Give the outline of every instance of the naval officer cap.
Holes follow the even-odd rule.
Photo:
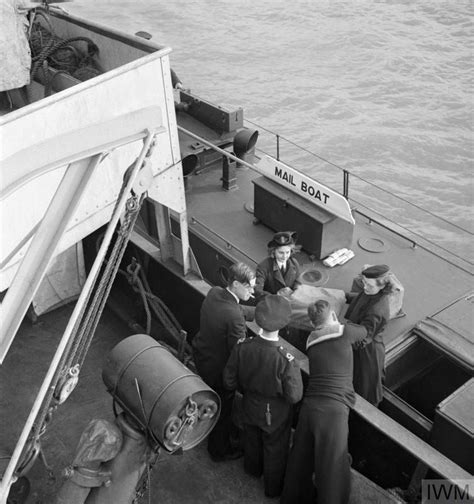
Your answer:
[[[390,268],[386,265],[375,265],[367,268],[362,271],[362,275],[367,278],[370,278],[375,279],[380,277],[384,275],[389,272]]]
[[[276,331],[284,327],[289,323],[291,314],[291,306],[289,301],[285,297],[278,295],[267,295],[258,303],[255,309],[255,321],[257,325],[266,331],[271,332]]]
[[[287,231],[279,232],[275,233],[272,239],[268,244],[268,248],[285,246],[292,245],[296,244],[297,236],[297,232]]]

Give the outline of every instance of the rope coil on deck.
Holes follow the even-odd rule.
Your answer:
[[[31,79],[34,79],[41,70],[43,79],[48,83],[49,79],[48,66],[64,74],[70,75],[80,81],[84,81],[103,73],[96,59],[99,52],[98,46],[90,39],[86,37],[74,37],[66,39],[62,39],[55,34],[47,15],[42,12],[37,12],[35,19],[40,18],[43,22],[47,24],[47,28],[40,23],[39,19],[34,21],[32,24],[30,35],[30,46],[32,57]],[[84,42],[86,45],[86,52],[76,46],[77,42]]]

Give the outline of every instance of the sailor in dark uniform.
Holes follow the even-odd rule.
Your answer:
[[[345,315],[347,320],[359,325],[364,332],[364,338],[354,346],[354,388],[357,393],[377,407],[383,397],[383,388],[385,357],[385,346],[383,341],[382,334],[390,317],[389,294],[390,287],[389,280],[389,267],[385,265],[376,265],[362,270],[363,291],[358,294],[347,294],[347,298],[352,299]]]
[[[244,468],[247,473],[259,477],[263,471],[265,495],[272,498],[281,494],[289,446],[292,417],[292,405],[301,400],[303,389],[301,372],[292,354],[288,352],[278,335],[278,330],[287,324],[291,313],[290,303],[283,296],[269,295],[257,304],[255,311],[255,320],[261,329],[260,335],[254,338],[240,341],[235,347],[224,370],[224,386],[231,390],[240,390],[243,395],[242,403],[244,431]]]
[[[307,340],[307,351],[310,373],[301,408],[286,471],[284,489],[280,500],[281,504],[304,504],[308,503],[329,504],[345,504],[349,501],[350,487],[350,465],[348,453],[348,418],[350,407],[356,402],[352,383],[353,367],[352,344],[361,336],[358,326],[351,324],[341,325],[327,300],[319,300],[308,307],[308,315],[315,328],[310,334]],[[315,487],[311,479],[314,472]]]

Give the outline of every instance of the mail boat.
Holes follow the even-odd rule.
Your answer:
[[[25,89],[10,90],[0,121],[2,132],[2,245],[0,279],[2,296],[1,379],[2,397],[2,502],[53,502],[133,502],[148,491],[151,502],[208,502],[221,498],[228,502],[265,502],[258,481],[249,481],[237,460],[221,468],[211,464],[202,443],[213,422],[196,434],[188,422],[189,438],[179,438],[185,422],[164,434],[158,444],[145,435],[149,426],[120,427],[147,442],[126,486],[107,461],[86,476],[73,462],[81,434],[90,419],[99,417],[121,423],[117,405],[131,415],[145,405],[119,395],[109,373],[100,378],[104,356],[136,350],[137,341],[164,359],[162,368],[193,375],[190,345],[198,329],[200,304],[212,285],[224,285],[229,265],[240,260],[254,266],[266,255],[266,245],[275,230],[290,229],[298,232],[303,284],[316,289],[349,290],[365,264],[389,264],[404,289],[403,305],[385,329],[386,377],[383,402],[378,410],[359,396],[354,407],[355,426],[371,434],[354,450],[352,502],[418,502],[423,481],[442,481],[458,492],[472,491],[473,383],[472,264],[363,206],[350,172],[343,170],[341,191],[321,183],[330,167],[318,158],[285,142],[283,138],[245,120],[242,109],[227,110],[185,90],[170,67],[171,48],[156,46],[147,34],[128,35],[66,13],[50,5],[36,9],[34,30],[40,30],[47,42],[33,57],[34,77]],[[68,55],[89,62],[89,73],[66,70],[58,61]],[[211,390],[204,392],[206,407],[191,419],[216,418]],[[308,370],[305,354],[290,347],[305,374]],[[326,258],[338,251],[344,258],[331,267]],[[128,335],[143,335],[126,350]],[[249,334],[258,328],[249,322]],[[150,335],[159,346],[147,343]],[[182,457],[168,456],[186,451]]]

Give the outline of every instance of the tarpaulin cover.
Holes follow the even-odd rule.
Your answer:
[[[78,298],[86,279],[82,242],[77,243],[56,256],[51,262],[45,275],[32,302],[33,307],[36,315],[40,315],[66,304]]]
[[[21,87],[30,82],[31,55],[27,36],[28,28],[28,21],[26,15],[28,8],[32,7],[31,3],[27,0],[2,0],[0,3],[0,17],[2,27],[0,31],[0,91],[4,91]]]

